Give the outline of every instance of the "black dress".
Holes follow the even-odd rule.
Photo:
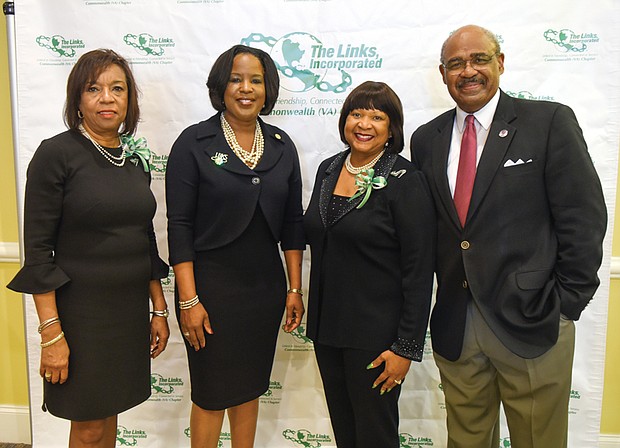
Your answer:
[[[86,138],[74,131],[67,131],[41,143],[28,168],[24,221],[25,265],[8,286],[13,290],[34,294],[55,290],[58,312],[70,351],[68,381],[63,385],[44,382],[44,405],[55,416],[77,421],[100,419],[120,413],[146,400],[150,394],[149,313],[149,282],[151,278],[161,278],[167,275],[167,266],[159,259],[152,224],[156,203],[149,187],[150,178],[139,162],[136,166],[129,158],[121,168],[108,162]]]

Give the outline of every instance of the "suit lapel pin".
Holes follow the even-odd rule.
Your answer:
[[[228,162],[227,161],[228,156],[229,155],[218,152],[216,152],[214,156],[211,157],[211,158],[217,166],[220,166]]]
[[[274,136],[276,139],[281,140],[282,138],[280,134],[279,133],[275,133]]]
[[[503,138],[507,136],[508,135],[508,131],[506,129],[502,129],[499,133],[499,137]]]
[[[390,174],[395,177],[399,178],[406,173],[406,170],[404,169],[403,169],[396,171],[392,171]]]

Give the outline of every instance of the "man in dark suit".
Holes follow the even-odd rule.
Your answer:
[[[431,333],[436,363],[440,371],[447,409],[448,448],[496,448],[499,444],[498,418],[500,401],[504,407],[513,447],[563,447],[567,446],[568,408],[574,347],[574,324],[597,289],[607,215],[601,186],[573,111],[560,103],[514,99],[499,90],[499,79],[504,70],[504,55],[494,34],[473,24],[456,30],[442,45],[440,74],[457,106],[416,130],[411,139],[412,159],[426,174],[437,209],[437,299],[431,319]]]

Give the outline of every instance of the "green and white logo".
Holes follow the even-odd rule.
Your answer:
[[[85,48],[85,45],[82,39],[66,39],[60,35],[47,36],[41,35],[36,38],[36,42],[39,46],[48,50],[55,56],[58,57],[73,58],[76,54],[76,50]]]
[[[166,48],[175,47],[176,44],[172,38],[164,37],[155,37],[148,33],[142,33],[138,35],[130,34],[126,34],[123,39],[128,46],[134,47],[139,54],[147,56],[163,56]]]
[[[297,430],[291,429],[285,429],[282,434],[283,438],[294,443],[297,446],[308,448],[318,448],[322,446],[322,443],[329,444],[332,442],[332,438],[326,434],[316,434],[304,429]]]
[[[269,388],[260,398],[260,403],[268,405],[276,405],[280,404],[281,400],[281,393],[283,388],[282,383],[278,381],[270,380]]]
[[[178,377],[165,377],[158,373],[151,373],[151,396],[148,401],[167,402],[177,402],[182,400],[182,389],[184,385],[183,379]]]
[[[151,155],[151,159],[149,160],[149,164],[151,175],[152,180],[165,180],[165,174],[167,166],[168,159],[169,155],[159,155],[152,152]]]
[[[592,43],[599,43],[599,36],[595,33],[576,33],[569,29],[553,30],[555,29],[549,29],[543,33],[545,39],[555,45],[556,49],[562,52],[582,53],[588,49],[588,45]]]
[[[533,100],[539,100],[554,101],[554,97],[552,96],[545,95],[537,96],[534,95],[528,91],[521,91],[517,92],[511,91],[506,91],[507,94],[515,98]]]
[[[304,32],[293,32],[277,38],[259,33],[254,33],[241,40],[242,44],[254,47],[261,47],[270,54],[281,74],[281,84],[282,88],[291,92],[306,92],[315,88],[323,92],[344,93],[352,83],[352,78],[348,71],[359,69],[380,69],[384,60],[380,56],[376,46],[360,43],[353,44],[347,43],[341,43],[336,46],[328,46],[315,36]]]
[[[129,446],[129,447],[138,445],[140,441],[145,439],[148,437],[146,432],[144,430],[134,429],[127,429],[126,427],[118,425],[117,428],[117,437],[116,435],[117,446]]]
[[[415,437],[408,433],[399,433],[399,439],[400,443],[399,448],[420,448],[432,446],[435,446],[432,438],[428,437]]]
[[[312,340],[305,335],[306,327],[302,324],[293,331],[286,334],[293,339],[293,343],[288,343],[282,344],[283,351],[313,351],[314,348]]]

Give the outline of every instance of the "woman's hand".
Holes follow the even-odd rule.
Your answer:
[[[198,304],[188,309],[180,310],[180,325],[183,335],[192,347],[197,351],[206,346],[205,330],[209,334],[213,334],[208,314],[202,304],[198,302]]]
[[[64,337],[57,342],[47,347],[41,349],[40,374],[46,381],[54,384],[58,383],[62,384],[66,382],[68,378],[69,358],[70,350],[66,339]],[[42,341],[47,342],[57,336],[60,331],[57,324],[42,333]]]
[[[286,320],[283,326],[284,331],[289,333],[296,329],[300,325],[305,311],[301,294],[294,292],[288,292],[286,300]]]
[[[393,388],[402,383],[410,367],[411,360],[400,356],[389,350],[386,350],[381,354],[367,366],[367,369],[373,369],[385,363],[385,367],[383,371],[374,382],[372,387],[375,388],[380,385],[381,385],[380,393],[390,392]]]
[[[151,358],[154,359],[164,351],[168,342],[170,333],[167,318],[160,316],[153,315],[150,324],[150,348]]]

